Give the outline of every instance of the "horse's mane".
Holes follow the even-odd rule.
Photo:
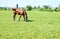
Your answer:
[[[16,11],[16,8],[12,8],[13,11]]]
[[[23,8],[12,8],[13,11],[19,11],[17,12],[27,11]]]

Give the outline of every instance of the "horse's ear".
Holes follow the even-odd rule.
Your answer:
[[[14,10],[13,7],[12,10]]]
[[[16,9],[14,8],[11,9],[14,11],[16,11]]]

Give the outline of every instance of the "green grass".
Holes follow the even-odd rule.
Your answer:
[[[19,18],[18,14],[16,17],[16,21],[13,21],[13,17],[12,19],[13,14],[12,11],[0,11],[0,39],[60,39],[60,12],[48,12],[34,11],[27,11],[28,15],[28,20],[30,21],[27,22],[23,21],[23,17],[22,16],[20,23],[18,20],[18,16]]]

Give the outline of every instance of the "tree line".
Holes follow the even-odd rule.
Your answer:
[[[43,7],[37,6],[39,7],[33,6],[35,7],[30,6],[26,6],[27,10],[29,11],[33,10],[40,11],[52,11],[50,12],[55,11],[57,11],[55,12],[60,11],[60,4],[58,7],[52,8],[52,7],[48,5],[44,5]]]
[[[38,6],[38,7],[35,6],[33,7],[29,5],[27,5],[26,8],[23,9],[26,9],[28,11],[34,11],[32,10],[39,11],[52,11],[50,12],[55,11],[57,11],[55,12],[60,11],[60,4],[58,7],[52,8],[52,7],[48,5],[44,5],[43,7]],[[0,10],[11,10],[13,8],[5,7],[0,7]]]

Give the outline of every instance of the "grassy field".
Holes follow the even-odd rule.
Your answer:
[[[28,22],[23,21],[23,17],[22,16],[20,23],[18,20],[18,16],[19,18],[18,14],[16,17],[16,21],[13,21],[13,17],[12,19],[13,14],[12,11],[0,11],[0,39],[60,39],[60,12],[48,12],[34,11],[27,11],[28,15]]]

